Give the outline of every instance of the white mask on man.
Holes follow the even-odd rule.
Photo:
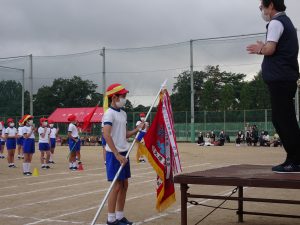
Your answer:
[[[33,120],[28,120],[28,123],[30,126],[33,125]]]
[[[49,127],[52,128],[54,127],[54,124],[49,124]]]
[[[141,121],[144,122],[145,121],[145,117],[141,117]]]
[[[16,125],[14,123],[10,123],[10,127],[14,127]]]

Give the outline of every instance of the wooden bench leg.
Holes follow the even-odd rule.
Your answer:
[[[244,187],[240,186],[238,188],[238,198],[239,196],[238,205],[238,212],[237,210],[238,218],[238,222],[242,223],[243,221],[243,188]]]
[[[188,201],[187,196],[187,192],[188,188],[189,188],[187,184],[180,184],[181,196],[181,225],[187,225],[187,199]]]

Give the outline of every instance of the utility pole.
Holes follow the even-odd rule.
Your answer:
[[[103,57],[102,60],[103,58],[102,63],[102,87],[103,99],[103,103],[104,101],[106,89],[106,75],[105,60],[105,47],[103,47],[102,50],[103,51],[99,54]]]
[[[194,106],[194,84],[193,67],[193,40],[190,40],[190,76],[191,94],[191,143],[194,143],[195,141],[195,123]]]
[[[30,83],[30,115],[34,116],[33,115],[33,63],[32,54],[29,55],[30,65],[30,71],[29,75]]]

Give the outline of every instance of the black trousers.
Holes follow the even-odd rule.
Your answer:
[[[268,86],[271,98],[272,117],[272,121],[275,128],[282,142],[284,148],[287,153],[286,161],[295,163],[300,165],[300,130],[297,122],[294,103],[293,97],[294,99],[297,87],[296,82],[277,82],[275,83],[269,83]]]

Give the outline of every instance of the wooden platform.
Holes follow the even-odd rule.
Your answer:
[[[300,201],[292,200],[274,199],[252,198],[245,198],[243,195],[243,187],[279,188],[288,189],[300,189],[300,174],[277,174],[271,171],[271,166],[251,165],[233,165],[231,166],[225,167],[203,171],[194,172],[185,174],[181,174],[174,177],[175,183],[179,183],[181,186],[181,225],[187,225],[187,203],[190,198],[219,199],[234,200],[238,202],[238,208],[237,213],[239,218],[239,222],[243,222],[243,215],[246,214],[254,215],[271,216],[295,218],[300,218],[300,215],[287,215],[256,212],[247,212],[243,210],[243,202],[246,201],[271,203],[292,204],[300,204]],[[187,192],[189,184],[204,185],[232,186],[236,186],[238,189],[238,197],[233,197],[191,194]]]

